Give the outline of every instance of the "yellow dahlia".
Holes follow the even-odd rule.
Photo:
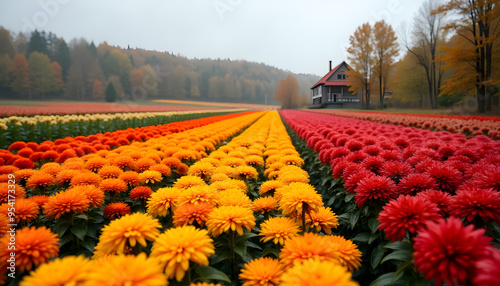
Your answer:
[[[226,174],[220,173],[217,173],[213,174],[210,178],[210,183],[216,183],[214,182],[222,181],[230,179]]]
[[[87,277],[87,281],[85,286],[105,285],[110,286],[121,286],[125,285],[130,286],[165,286],[169,284],[167,278],[163,272],[163,268],[158,259],[148,258],[145,253],[141,253],[137,256],[131,255],[120,255],[103,258],[94,262],[93,269]]]
[[[252,204],[252,202],[250,199],[242,190],[238,189],[230,189],[222,191],[218,194],[217,206],[240,206],[248,208],[250,208]]]
[[[264,237],[260,239],[265,242],[272,240],[275,244],[283,245],[289,239],[298,235],[300,228],[299,224],[294,220],[290,218],[286,217],[273,217],[263,222],[260,226],[261,229],[259,235]]]
[[[213,241],[209,236],[207,231],[202,229],[198,229],[193,226],[183,226],[169,229],[160,235],[155,241],[152,248],[150,257],[158,258],[161,262],[165,270],[166,275],[171,279],[175,276],[177,281],[181,281],[185,273],[189,268],[189,262],[191,261],[197,264],[206,266],[209,264],[208,257],[215,252],[214,248]]]
[[[25,276],[20,283],[20,286],[37,286],[41,285],[48,286],[61,286],[65,285],[82,286],[87,281],[87,276],[93,268],[92,262],[88,259],[82,256],[66,256],[66,257],[47,262],[41,265],[35,270],[31,272],[29,276]]]
[[[242,180],[249,179],[257,179],[258,177],[258,173],[256,169],[254,167],[250,166],[240,166],[235,168],[237,173],[239,174],[240,179],[244,179]]]
[[[339,224],[336,214],[332,212],[328,206],[327,208],[323,207],[319,207],[318,211],[312,211],[307,215],[305,216],[305,220],[306,226],[311,228],[315,228],[318,232],[322,230],[327,234],[331,234],[331,228],[336,228]]]
[[[189,167],[188,171],[188,175],[192,176],[196,176],[201,178],[204,180],[208,180],[214,173],[216,168],[211,164],[212,163],[202,161],[198,161]]]
[[[278,260],[272,258],[266,257],[262,257],[260,258],[254,259],[244,265],[239,276],[240,280],[244,281],[243,286],[276,286],[280,284],[281,278],[284,271],[283,267]]]
[[[137,243],[145,247],[147,247],[147,241],[154,241],[158,235],[161,225],[157,220],[146,214],[142,213],[133,213],[112,221],[102,229],[102,233],[99,239],[99,242],[96,247],[96,252],[111,254],[123,254],[125,250],[126,246],[135,247]]]
[[[221,234],[230,230],[235,231],[240,235],[244,233],[243,227],[250,231],[255,227],[255,218],[252,211],[248,208],[237,206],[225,206],[214,209],[210,215],[206,223],[208,229],[211,234],[215,237]]]
[[[264,165],[264,160],[261,156],[255,155],[250,155],[246,157],[245,156],[244,161],[245,163],[250,166],[259,167],[263,167]]]
[[[310,210],[314,211],[318,211],[323,204],[321,195],[317,193],[314,187],[308,184],[302,183],[292,183],[283,187],[282,188],[281,197],[279,201],[279,205],[284,214],[302,214],[303,210],[307,211]]]
[[[332,262],[316,260],[310,260],[296,264],[282,275],[282,283],[279,285],[286,286],[308,286],[312,285],[331,286],[358,286],[358,283],[351,279],[351,273],[347,271],[347,269],[342,266]]]
[[[214,188],[218,191],[223,191],[225,190],[237,188],[243,190],[241,191],[246,191],[247,187],[247,186],[243,181],[231,179],[226,179],[228,180],[223,180],[214,182],[209,185]]]
[[[340,265],[339,259],[339,255],[332,246],[328,243],[328,239],[326,237],[312,233],[305,233],[304,235],[292,237],[286,241],[279,255],[281,262],[287,267],[288,267],[294,264],[303,262],[309,259],[315,259],[323,261],[329,261]]]
[[[269,180],[267,181],[262,183],[259,189],[259,193],[261,196],[267,193],[268,193],[272,196],[276,190],[284,186],[285,185],[283,182],[275,180]]]
[[[162,216],[166,216],[169,210],[174,211],[177,203],[177,200],[181,191],[176,188],[170,187],[168,188],[159,188],[156,192],[152,193],[147,202],[147,213],[155,217]]]
[[[333,247],[336,252],[338,253],[340,262],[343,266],[347,267],[349,271],[353,271],[361,266],[361,262],[362,252],[358,249],[357,245],[350,240],[346,239],[341,236],[336,235],[334,236],[326,236],[329,242]]]
[[[206,185],[205,181],[199,177],[195,176],[185,176],[178,178],[174,184],[174,187],[178,189],[187,189],[196,186],[202,186]]]
[[[278,208],[278,204],[277,200],[273,197],[263,197],[255,199],[252,203],[252,207],[251,207],[254,212],[260,212],[264,213],[272,211]]]
[[[280,162],[286,165],[294,165],[300,167],[304,164],[304,160],[298,155],[284,155],[286,156],[282,156],[279,161]]]

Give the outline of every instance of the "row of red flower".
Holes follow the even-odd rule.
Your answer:
[[[473,282],[478,285],[497,285],[500,279],[497,269],[491,265],[500,265],[500,251],[489,244],[493,237],[485,236],[485,226],[489,232],[500,224],[500,142],[484,136],[477,136],[469,140],[462,134],[441,131],[437,132],[400,126],[388,125],[350,118],[300,111],[281,111],[282,115],[292,129],[314,149],[323,163],[331,165],[333,177],[342,179],[347,192],[353,194],[358,208],[382,209],[377,219],[380,223],[379,229],[384,231],[386,237],[394,242],[409,239],[414,245],[414,264],[419,271],[425,274],[427,279],[435,279],[437,283],[445,282],[451,285]],[[463,222],[455,218],[463,218]]]
[[[58,163],[62,163],[69,158],[81,157],[87,154],[94,154],[101,150],[109,150],[121,146],[129,145],[134,142],[142,142],[152,138],[158,138],[190,129],[207,125],[211,123],[236,117],[243,115],[248,113],[237,113],[231,114],[177,122],[162,125],[141,127],[132,129],[120,130],[112,132],[100,133],[88,136],[81,136],[61,138],[54,141],[45,141],[39,144],[34,142],[26,142],[18,141],[11,144],[7,150],[0,150],[0,166],[5,165],[12,165],[21,169],[28,168],[34,168],[37,164],[40,165],[48,161],[54,161]]]
[[[346,117],[361,119],[381,123],[387,123],[433,130],[438,131],[447,131],[455,133],[462,133],[473,136],[484,135],[494,139],[500,139],[500,121],[499,117],[489,117],[449,115],[423,114],[416,114],[394,113],[358,111],[332,110],[314,110],[314,112],[323,113]]]

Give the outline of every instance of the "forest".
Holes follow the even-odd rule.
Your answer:
[[[261,63],[250,62],[243,60],[219,59],[192,59],[170,52],[162,52],[128,47],[124,48],[112,46],[104,42],[97,45],[84,39],[74,39],[68,42],[54,33],[35,30],[29,35],[11,32],[0,26],[0,99],[99,101],[104,101],[106,88],[111,83],[116,91],[118,101],[139,101],[159,99],[179,99],[267,104],[277,104],[274,95],[280,80],[292,73],[296,78],[302,95],[309,94],[309,88],[320,78],[316,75],[304,74],[296,74]]]

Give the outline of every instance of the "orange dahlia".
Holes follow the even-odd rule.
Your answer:
[[[300,228],[299,224],[294,220],[290,218],[286,217],[274,217],[267,220],[265,220],[260,226],[261,229],[259,235],[263,236],[262,241],[267,242],[272,240],[276,244],[283,245],[287,240],[298,235]]]
[[[275,286],[280,285],[282,275],[284,271],[283,267],[278,260],[268,257],[263,257],[254,259],[244,265],[239,276],[240,280],[244,281],[243,286]]]
[[[97,156],[95,157],[94,157],[85,162],[84,167],[84,168],[93,172],[97,172],[104,166],[108,164],[107,160],[104,158]]]
[[[138,186],[140,187],[136,187],[130,191],[129,197],[135,200],[146,200],[150,197],[153,192],[150,187],[144,186]]]
[[[15,207],[13,211],[15,215],[13,218],[15,219],[15,223],[24,222],[29,222],[37,218],[40,212],[39,206],[36,202],[26,199],[16,199],[15,202]],[[6,216],[12,211],[12,206],[6,203],[1,205],[0,206],[0,214]]]
[[[55,184],[55,178],[51,175],[42,171],[37,171],[36,173],[32,174],[32,176],[27,180],[26,184],[26,188],[29,189],[35,189],[36,187],[40,187],[44,188],[52,185]]]
[[[128,190],[128,186],[127,185],[123,180],[119,179],[106,179],[102,180],[98,188],[105,192],[114,193],[126,192]]]
[[[6,182],[0,182],[0,203],[7,203],[9,200],[9,195],[13,195],[16,199],[20,198],[24,198],[26,197],[26,193],[25,189],[21,186],[16,184],[13,185]],[[13,187],[11,186],[15,186],[14,187],[15,192],[12,191]]]
[[[66,191],[62,191],[48,198],[47,202],[44,206],[43,212],[45,216],[54,218],[59,219],[62,215],[66,213],[73,212],[82,213],[88,210],[90,206],[90,202],[84,192],[77,192],[68,190]]]
[[[208,162],[198,161],[189,167],[188,171],[188,175],[192,176],[196,176],[201,178],[204,180],[208,180],[214,173],[216,168],[210,163]]]
[[[12,251],[15,253],[16,261],[16,269],[21,273],[48,261],[52,257],[58,257],[59,249],[57,234],[53,233],[49,229],[44,226],[41,227],[26,227],[16,231],[15,236],[15,249],[10,249],[10,252],[5,252],[6,257],[1,257],[2,260],[7,260],[10,256]],[[7,249],[10,241],[10,235],[5,235],[0,242],[0,247]]]
[[[74,187],[74,186],[85,185],[93,185],[97,187],[98,187],[101,182],[101,177],[98,175],[94,173],[90,172],[86,172],[75,175],[71,180],[70,185]]]
[[[138,244],[144,247],[147,247],[147,241],[154,241],[159,234],[159,229],[161,228],[161,224],[157,220],[146,214],[142,213],[135,213],[133,214],[128,214],[120,218],[113,220],[102,229],[102,233],[97,244],[95,252],[101,254],[124,254],[125,250],[127,246],[133,248]]]
[[[115,203],[111,203],[107,205],[104,209],[103,213],[105,217],[110,219],[119,218],[127,214],[130,214],[130,208],[126,203],[122,202],[117,202]]]
[[[139,173],[138,173],[134,171],[127,171],[121,174],[119,178],[120,179],[127,183],[130,186],[138,186],[140,183],[139,177]]]
[[[322,261],[327,261],[339,264],[339,255],[332,246],[328,243],[328,239],[327,237],[312,233],[305,233],[304,235],[292,237],[286,241],[279,255],[282,264],[288,267],[298,263],[300,263],[310,259],[316,259]]]
[[[70,183],[72,178],[77,175],[80,174],[80,171],[71,169],[63,169],[56,175],[55,179],[58,186],[63,186],[64,184],[68,184]]]
[[[358,286],[358,283],[352,280],[351,273],[347,271],[347,269],[340,265],[329,261],[313,260],[309,260],[302,263],[296,264],[282,275],[282,283],[279,285],[286,286],[307,286],[311,285],[334,286]]]
[[[43,207],[43,205],[48,201],[48,197],[43,195],[35,195],[37,196],[32,196],[25,199],[35,202],[39,207]]]
[[[21,170],[15,171],[15,175],[16,179],[20,180],[24,180],[27,181],[27,179],[33,175],[37,171],[30,169],[23,169]]]
[[[68,191],[70,190],[76,192],[82,192],[86,197],[89,201],[90,205],[95,207],[100,208],[104,202],[104,199],[105,195],[103,191],[93,185],[83,185],[81,186],[77,186],[70,189]]]
[[[190,204],[192,203],[186,203],[179,206],[175,211],[173,217],[173,222],[176,227],[191,225],[196,222],[199,227],[203,227],[208,218],[209,214],[212,212],[213,208],[212,204],[206,203]]]
[[[341,236],[336,235],[334,236],[325,236],[338,254],[341,265],[347,267],[349,271],[353,271],[361,266],[361,260],[362,252],[358,249],[357,245],[350,240],[346,239]]]
[[[208,257],[215,252],[213,241],[206,230],[198,229],[193,226],[183,226],[169,229],[157,237],[151,250],[151,257],[159,259],[165,269],[165,273],[170,278],[175,277],[177,281],[181,281],[185,273],[189,268],[189,262],[191,261],[199,265],[209,265]]]
[[[255,227],[255,218],[252,211],[248,208],[237,206],[225,206],[214,209],[210,215],[206,223],[209,231],[214,237],[218,236],[221,234],[230,230],[235,231],[240,235],[244,233],[243,227],[250,231]]]
[[[209,203],[215,205],[217,200],[218,196],[215,189],[210,186],[204,185],[197,186],[191,187],[186,189],[180,193],[177,201],[179,205],[186,203],[190,203],[194,204],[201,203]]]
[[[128,170],[132,170],[135,169],[135,162],[131,157],[123,155],[113,157],[112,164],[118,167],[123,170],[128,169]]]
[[[123,172],[119,167],[111,165],[105,165],[99,170],[97,174],[103,179],[118,178]]]
[[[156,192],[152,193],[150,197],[147,202],[147,213],[154,217],[161,216],[166,216],[169,211],[174,211],[177,204],[177,200],[180,194],[180,190],[176,188],[171,187],[169,188],[159,188]]]
[[[50,163],[46,163],[41,166],[40,171],[42,171],[55,177],[62,169],[61,165],[57,163],[53,162],[48,162]]]
[[[172,172],[170,168],[168,166],[161,164],[155,164],[148,169],[151,171],[155,171],[160,172],[163,177],[168,177],[170,176]]]

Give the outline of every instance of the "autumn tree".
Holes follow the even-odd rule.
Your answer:
[[[187,97],[186,82],[186,76],[184,67],[178,64],[175,68],[173,76],[173,94],[174,98],[177,98],[184,99]]]
[[[96,79],[94,82],[92,89],[92,98],[95,99],[102,99],[104,96],[104,91],[103,86],[101,81]]]
[[[199,98],[200,96],[200,91],[197,84],[195,83],[197,82],[192,82],[190,86],[190,96],[194,98]]]
[[[0,55],[5,54],[12,58],[15,54],[15,50],[13,46],[13,41],[10,32],[2,27],[0,27]]]
[[[428,89],[426,71],[422,66],[418,64],[417,59],[410,53],[406,53],[405,57],[398,62],[395,67],[395,80],[393,91],[394,91],[393,98],[395,102],[406,106],[411,106],[423,108],[424,106],[424,102],[428,97],[429,92]]]
[[[296,79],[293,75],[289,74],[285,79],[280,80],[277,89],[276,93],[274,94],[274,98],[281,103],[283,109],[293,109],[299,107],[301,100],[299,93],[300,87]]]
[[[384,108],[384,104],[385,90],[395,64],[395,59],[399,53],[399,49],[395,33],[392,27],[383,20],[374,24],[373,31],[374,55],[374,68],[373,66],[374,75],[378,78],[380,102],[380,108]]]
[[[57,84],[55,75],[49,58],[47,55],[35,51],[29,55],[29,75],[30,77],[32,90],[35,95],[40,95],[42,100],[45,99],[45,95],[49,92],[56,91],[57,89]]]
[[[350,63],[350,67],[349,71],[345,72],[349,86],[350,86],[349,91],[355,93],[362,92],[361,102],[364,108],[369,108],[370,104],[370,96],[371,90],[374,80],[373,72],[374,64],[374,58],[373,33],[372,28],[369,23],[366,23],[356,29],[355,34],[349,37],[350,44],[347,50],[348,54],[348,59]]]
[[[403,44],[407,51],[415,58],[418,64],[425,69],[429,94],[429,100],[431,108],[437,108],[437,99],[444,75],[443,70],[439,61],[437,61],[440,52],[440,48],[444,43],[444,34],[442,30],[444,19],[443,15],[433,14],[431,12],[439,6],[439,2],[431,0],[427,0],[420,8],[414,20],[414,24],[411,32],[411,36],[403,33]]]
[[[51,63],[52,71],[53,69],[54,79],[54,85],[52,89],[52,91],[57,92],[63,89],[64,85],[64,82],[62,76],[62,68],[59,64],[59,63],[55,61]]]
[[[12,61],[12,65],[10,69],[10,86],[13,91],[21,95],[25,95],[29,93],[29,98],[31,101],[31,93],[29,92],[30,88],[30,79],[29,75],[30,73],[29,64],[25,56],[21,54],[17,54]]]
[[[131,87],[133,90],[135,87],[139,87],[143,86],[144,74],[142,70],[134,68],[134,69],[131,70],[129,78]]]
[[[147,95],[155,97],[158,96],[159,92],[158,86],[159,88],[158,80],[159,82],[158,76],[155,70],[151,65],[147,64],[143,66],[142,65],[141,70],[144,76],[143,79],[143,86],[147,92]]]
[[[491,94],[494,88],[500,84],[500,80],[498,77],[494,78],[492,72],[494,69],[493,53],[495,46],[500,39],[500,3],[496,0],[452,0],[434,10],[432,15],[436,16],[441,15],[451,15],[449,24],[444,27],[444,30],[452,32],[463,38],[467,44],[448,48],[443,60],[453,66],[467,58],[472,64],[475,74],[475,86],[477,102],[477,111],[481,113],[491,109]],[[460,74],[456,74],[446,82],[446,87],[442,90],[449,90],[451,86],[465,79]]]

